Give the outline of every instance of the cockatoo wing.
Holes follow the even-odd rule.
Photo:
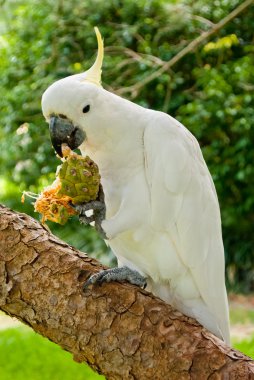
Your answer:
[[[167,231],[181,260],[188,269],[204,303],[214,317],[215,331],[219,329],[224,340],[229,342],[228,303],[225,289],[224,270],[224,252],[222,240],[220,212],[215,188],[198,143],[194,137],[185,127],[169,116],[158,112],[155,119],[145,131],[144,138],[144,150],[147,181],[150,189],[151,211],[151,222],[153,229],[160,231]],[[205,320],[206,315],[198,319]],[[206,325],[212,324],[209,320]]]

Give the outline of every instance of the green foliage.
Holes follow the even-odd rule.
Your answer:
[[[4,380],[22,380],[26,379],[37,380],[87,380],[95,380],[104,379],[104,377],[96,374],[88,366],[74,362],[71,355],[56,345],[27,328],[12,328],[0,332],[0,378]]]
[[[216,2],[181,0],[168,2],[163,0],[139,1],[129,0],[59,1],[47,0],[41,3],[37,0],[15,1],[7,0],[3,6],[0,41],[0,91],[2,95],[0,99],[1,118],[0,141],[1,155],[0,159],[1,177],[6,190],[1,199],[16,209],[32,213],[32,207],[19,204],[19,195],[23,189],[37,192],[54,178],[54,172],[58,162],[49,141],[46,124],[41,114],[40,101],[43,91],[55,80],[86,69],[92,63],[96,49],[96,42],[93,29],[95,25],[99,26],[106,43],[106,52],[103,76],[104,86],[110,90],[119,90],[136,84],[148,77],[202,32],[211,27],[211,22],[218,22],[240,3],[236,0],[225,0]],[[250,291],[254,289],[254,236],[252,231],[254,218],[253,167],[253,124],[254,120],[253,103],[253,17],[250,9],[225,26],[216,36],[180,61],[175,67],[139,90],[124,94],[143,106],[168,112],[186,125],[198,139],[215,182],[221,206],[227,267],[227,278],[229,286],[236,290]],[[52,226],[52,230],[80,248],[85,240],[91,251],[105,252],[105,247],[95,234],[74,222],[63,227]]]

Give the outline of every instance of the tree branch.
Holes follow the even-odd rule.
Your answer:
[[[83,294],[81,285],[90,275],[103,268],[99,263],[61,241],[48,232],[42,225],[27,215],[15,212],[0,205],[0,309],[29,325],[37,332],[53,341],[73,354],[75,361],[86,362],[97,371],[104,374],[108,379],[137,379],[141,380],[182,379],[254,379],[254,362],[243,354],[228,347],[192,319],[182,315],[154,296],[129,284],[112,283],[94,287]]]
[[[128,93],[132,93],[135,97],[140,89],[147,84],[157,78],[161,76],[164,72],[168,70],[177,63],[185,56],[196,49],[200,45],[206,41],[206,40],[217,32],[241,13],[248,7],[253,4],[254,0],[246,0],[242,3],[224,18],[212,27],[208,31],[204,32],[192,41],[185,47],[175,55],[172,59],[167,62],[160,68],[145,78],[141,81],[131,86],[121,88],[115,91],[118,95],[122,95]]]

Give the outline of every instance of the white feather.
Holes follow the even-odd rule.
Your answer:
[[[161,113],[151,126],[145,131],[146,170],[151,189],[151,205],[152,225],[154,229],[159,228],[167,233],[183,266],[181,276],[171,276],[171,282],[169,299],[175,298],[175,306],[186,314],[194,317],[202,324],[229,343],[228,305],[225,287],[224,270],[224,252],[222,240],[220,214],[218,201],[214,186],[197,141],[185,127],[171,118]],[[167,255],[166,245],[163,255],[165,263]],[[155,292],[161,292],[155,284]],[[164,288],[162,297],[166,298]]]

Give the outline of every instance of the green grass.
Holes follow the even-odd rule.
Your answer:
[[[23,327],[11,328],[0,331],[0,379],[3,380],[100,380],[105,378],[98,375],[87,366],[83,364],[79,364],[74,362],[71,355],[63,350],[58,346],[27,328]]]
[[[236,307],[231,307],[230,312],[230,321],[232,325],[238,324],[242,325],[247,324],[253,324],[254,326],[254,310],[247,308],[243,306],[240,305]],[[232,343],[233,347],[244,353],[248,356],[254,359],[254,334],[246,339],[240,341],[235,339],[235,341],[233,338]]]
[[[233,347],[244,353],[248,356],[254,359],[254,335],[248,339],[238,342],[233,342]]]

